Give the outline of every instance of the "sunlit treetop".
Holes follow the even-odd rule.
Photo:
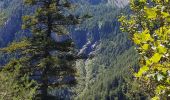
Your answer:
[[[141,57],[140,64],[141,67],[138,73],[134,74],[139,80],[143,81],[143,85],[145,83],[144,87],[148,86],[147,87],[150,94],[153,98],[153,100],[167,99],[170,94],[170,5],[170,0],[131,0],[130,4],[131,10],[131,14],[128,16],[123,16],[119,19],[122,25],[121,29],[124,31],[129,33],[130,35],[131,40],[136,44],[136,48],[139,53]]]

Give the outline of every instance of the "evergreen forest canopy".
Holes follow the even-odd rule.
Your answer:
[[[1,68],[0,73],[0,99],[5,100],[71,100],[126,100],[169,100],[169,52],[170,54],[169,45],[170,38],[169,29],[169,0],[154,0],[150,1],[146,0],[130,0],[130,7],[119,8],[116,4],[117,0],[109,0],[108,2],[116,3],[112,5],[103,0],[72,0],[69,2],[66,0],[25,0],[22,2],[19,0],[2,0],[0,2],[1,16],[3,16],[0,21],[2,27],[0,29],[0,45],[1,49],[0,60],[0,64]],[[127,2],[126,0],[122,0],[121,2]],[[120,16],[122,12],[125,16]],[[117,20],[120,15],[119,22]]]

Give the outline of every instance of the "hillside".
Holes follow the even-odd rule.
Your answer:
[[[128,4],[128,0],[72,0],[72,2],[76,2],[78,5],[76,12],[82,16],[85,12],[93,16],[93,17],[87,20],[78,26],[69,28],[70,30],[71,36],[75,42],[79,52],[81,54],[83,53],[92,57],[88,59],[82,60],[77,61],[77,68],[79,72],[78,82],[77,86],[72,89],[74,92],[70,94],[64,91],[54,92],[51,93],[55,95],[59,95],[61,100],[66,100],[71,98],[79,100],[87,99],[84,100],[144,100],[145,96],[137,90],[137,87],[133,87],[131,83],[133,80],[131,70],[133,67],[136,71],[138,68],[137,62],[138,60],[138,56],[136,52],[133,48],[133,43],[128,39],[128,35],[126,33],[122,33],[119,28],[120,24],[118,21],[118,16],[122,13],[129,13]],[[5,22],[0,29],[0,47],[3,47],[10,43],[11,41],[16,40],[23,36],[18,33],[22,33],[21,28],[21,22],[22,24],[21,18],[23,14],[23,9],[22,4],[20,0],[4,0],[0,2],[0,10],[1,8],[5,17],[3,21]],[[132,91],[136,91],[136,94],[133,94]],[[0,59],[4,60],[3,57]]]
[[[22,10],[21,1],[19,0],[1,0],[0,3],[0,8],[2,12],[3,18],[4,16],[3,20],[4,24],[3,22],[1,29],[0,27],[0,47],[2,47],[9,43],[9,41],[12,41],[15,37],[16,33],[20,31],[21,23]]]
[[[87,8],[86,6],[83,8],[84,12],[88,11],[88,13],[92,14],[93,18],[88,21],[85,22],[80,28],[81,29],[76,29],[73,36],[75,37],[76,42],[81,49],[80,51],[86,53],[86,54],[95,55],[94,58],[83,61],[78,62],[78,67],[80,71],[81,75],[80,79],[79,77],[80,83],[78,87],[77,87],[79,95],[78,95],[77,99],[80,100],[84,98],[88,98],[88,100],[124,100],[133,100],[131,99],[137,100],[146,99],[144,98],[146,97],[139,93],[141,92],[136,92],[136,95],[133,94],[132,91],[138,91],[134,88],[128,88],[130,87],[134,87],[130,85],[132,80],[131,68],[138,69],[137,60],[138,62],[138,56],[135,52],[133,45],[128,38],[128,36],[126,33],[122,33],[119,29],[119,25],[118,18],[121,12],[129,12],[127,8],[125,9],[120,8],[113,6],[109,6],[106,4],[101,4],[97,5],[89,5]],[[85,45],[81,46],[84,42]]]

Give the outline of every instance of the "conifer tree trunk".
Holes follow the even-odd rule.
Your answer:
[[[42,73],[42,100],[47,100],[48,96],[48,75],[47,74],[49,73],[47,73],[49,69],[50,65],[48,62],[47,62],[44,69]],[[48,16],[48,21],[47,19],[48,22],[47,23],[48,29],[47,27],[46,37],[44,37],[45,41],[48,42],[48,39],[52,37],[50,37],[52,28],[51,16],[50,11],[47,16]],[[47,43],[44,49],[45,53],[44,58],[47,58],[47,60],[49,56],[50,58],[50,56]],[[47,4],[47,8],[49,8],[49,4],[51,3]]]
[[[42,90],[41,96],[42,94],[41,99],[42,100],[47,100],[48,92],[47,88],[48,90],[48,83],[47,70],[48,67],[46,67],[43,72],[42,75],[42,85],[41,92]]]

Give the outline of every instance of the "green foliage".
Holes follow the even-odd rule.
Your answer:
[[[67,85],[74,85],[76,82],[75,78],[76,70],[74,67],[75,59],[79,59],[75,54],[74,50],[74,46],[72,40],[70,39],[63,41],[55,41],[51,36],[52,33],[54,33],[62,36],[68,33],[67,28],[68,25],[74,25],[79,23],[78,17],[74,16],[67,11],[70,9],[70,3],[66,1],[57,0],[25,0],[25,4],[29,7],[36,6],[35,11],[33,14],[23,16],[23,23],[22,28],[28,30],[32,33],[30,37],[26,37],[21,39],[16,42],[13,42],[6,47],[0,50],[7,55],[14,55],[14,59],[17,59],[13,62],[11,59],[2,69],[10,72],[8,73],[17,71],[20,79],[14,78],[14,80],[7,79],[10,81],[16,82],[17,83],[11,86],[25,87],[25,92],[24,89],[19,90],[15,89],[10,92],[17,91],[22,92],[17,94],[19,97],[12,95],[11,96],[12,99],[19,99],[22,97],[22,93],[27,93],[27,86],[31,86],[30,91],[26,96],[31,95],[27,99],[31,98],[45,100],[48,98],[55,99],[60,97],[53,96],[49,93],[50,89],[54,89],[52,91],[59,87]],[[16,69],[16,63],[22,68]],[[32,85],[32,81],[36,81],[38,84]],[[27,83],[21,83],[24,78],[26,82]],[[5,82],[5,77],[1,82]],[[30,81],[26,81],[28,77]],[[66,80],[66,78],[70,78],[70,80]],[[37,91],[32,91],[32,88]],[[6,72],[2,72],[2,74]]]
[[[7,66],[1,70],[0,75],[0,91],[1,89],[0,94],[0,99],[3,100],[32,100],[36,93],[36,91],[37,87],[33,87],[33,85],[36,85],[36,82],[32,81],[30,81],[29,76],[27,74],[23,74],[23,76],[20,75],[21,71],[20,73],[22,66],[17,62],[13,61],[13,63],[11,63],[11,64],[16,63],[16,66],[15,64],[14,69],[9,71],[8,68],[8,66],[12,66],[10,64]]]
[[[19,65],[19,62],[14,62],[16,61],[12,60],[11,61],[8,65],[4,66],[0,66],[3,67],[0,71],[0,91],[0,99],[3,100],[23,100],[21,99],[28,100],[32,100],[35,95],[37,87],[33,87],[33,85],[36,85],[36,82],[30,80],[28,74],[23,74],[23,76],[20,76],[21,71],[20,73],[22,67],[20,63]],[[8,13],[4,11],[6,10],[2,10],[1,14],[2,13],[0,22],[0,26],[3,25],[6,20],[7,16],[5,15]],[[5,59],[5,54],[4,56],[2,52],[1,51],[0,56],[2,56],[1,59]],[[12,46],[14,47],[9,47],[9,50],[16,49],[15,45]],[[9,69],[8,71],[8,67],[12,65],[13,64],[14,64],[10,71]],[[2,40],[1,43],[3,42]],[[2,65],[2,62],[1,63]]]
[[[146,99],[147,96],[146,96],[141,89],[141,92],[138,86],[138,84],[139,83],[133,82],[134,81],[132,73],[132,68],[134,68],[130,66],[134,66],[135,67],[138,60],[138,55],[130,55],[135,52],[133,49],[133,47],[132,47],[128,50],[127,50],[123,53],[114,57],[102,54],[99,56],[95,57],[95,60],[89,61],[88,60],[88,64],[85,66],[89,68],[88,69],[86,68],[87,71],[85,75],[86,77],[90,77],[85,81],[88,81],[87,85],[85,85],[83,92],[78,92],[81,93],[77,98],[79,100],[85,98],[89,100],[101,99],[103,100],[107,99],[111,100],[115,99],[120,100],[137,100]],[[100,65],[102,64],[107,64],[103,62],[107,62],[107,61],[109,57],[112,61],[111,65],[110,66],[109,64],[107,69],[106,65]],[[84,81],[86,80],[82,79],[82,83],[81,84],[81,80],[79,84],[83,85]],[[92,70],[90,69],[93,69],[92,72],[87,72]],[[104,51],[107,52],[109,51]]]
[[[90,15],[90,18],[84,21],[82,25],[80,27],[81,31],[82,30],[86,29],[91,30],[96,27],[99,26],[99,27],[106,22],[110,22],[114,20],[112,19],[113,17],[116,18],[116,16],[120,13],[121,9],[116,8],[112,7],[108,7],[106,4],[92,5],[87,4],[89,3],[85,3],[81,5],[78,6],[81,6],[77,8],[76,12],[82,14],[80,15],[84,15],[86,13]],[[113,11],[115,12],[112,12]]]
[[[153,1],[142,0],[136,1],[138,0],[131,0],[131,4],[132,14],[129,16],[123,16],[119,19],[122,23],[122,30],[129,33],[133,41],[137,46],[137,50],[141,56],[141,61],[140,63],[141,67],[138,73],[134,75],[142,81],[142,82],[141,86],[148,91],[151,97],[153,97],[153,100],[163,100],[168,99],[168,98],[170,91],[169,87],[170,83],[169,84],[170,78],[169,80],[170,62],[169,56],[170,54],[170,50],[169,46],[170,42],[170,34],[169,29],[170,31],[169,22],[170,13],[169,10],[169,5],[170,1],[168,0],[151,0]]]
[[[123,10],[116,8],[112,7],[108,7],[108,6],[104,4],[96,5],[90,5],[86,4],[88,5],[83,5],[83,6],[79,11],[83,12],[87,12],[91,15],[94,16],[88,20],[85,21],[83,25],[80,25],[80,31],[84,31],[89,33],[88,36],[89,41],[94,42],[95,40],[97,45],[96,47],[92,53],[92,55],[96,55],[90,59],[77,62],[77,66],[79,74],[78,80],[78,84],[74,91],[76,91],[74,99],[80,100],[84,99],[91,100],[143,100],[147,99],[147,95],[143,91],[139,89],[139,84],[136,82],[132,82],[134,81],[132,72],[130,73],[133,69],[133,67],[136,71],[138,68],[137,62],[139,57],[134,49],[133,50],[132,43],[127,39],[127,34],[123,33],[119,30],[119,23],[117,22],[117,18],[120,13],[120,12],[127,13],[128,13],[128,8],[122,9]],[[96,41],[96,37],[99,37],[100,39]],[[75,34],[78,35],[80,34]]]
[[[75,98],[78,100],[83,100],[81,99],[85,98],[89,100],[93,100],[97,99],[102,100],[108,99],[113,100],[115,99],[120,100],[137,100],[146,99],[147,97],[142,90],[140,91],[138,87],[138,83],[132,82],[134,81],[132,73],[130,73],[133,66],[136,71],[138,68],[137,66],[138,56],[135,50],[131,47],[131,43],[128,39],[126,34],[121,32],[118,30],[114,30],[117,24],[119,23],[115,21],[114,26],[112,22],[106,22],[108,21],[104,22],[101,28],[95,28],[91,30],[91,29],[90,28],[88,32],[93,32],[92,30],[96,30],[100,32],[101,33],[98,33],[101,37],[100,43],[97,46],[94,52],[95,57],[84,62],[80,61],[77,65],[80,73],[80,77],[78,79],[78,87],[76,88],[77,94]],[[108,29],[111,29],[108,34]]]

